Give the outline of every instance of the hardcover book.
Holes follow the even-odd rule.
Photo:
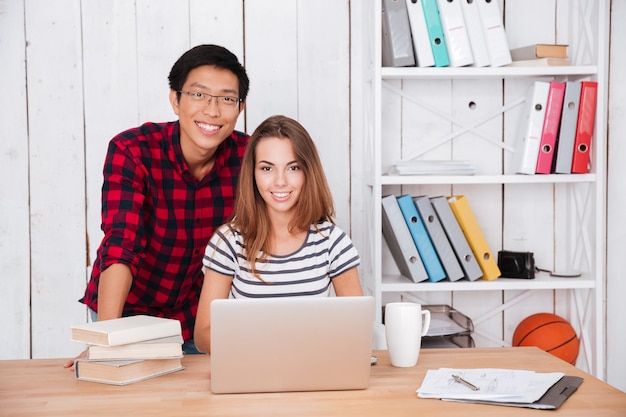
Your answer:
[[[116,385],[125,385],[174,372],[184,369],[179,358],[171,358],[169,359],[135,360],[102,361],[77,360],[75,363],[75,376],[77,380],[81,380]]]
[[[72,340],[89,344],[104,346],[115,346],[165,337],[181,335],[181,326],[178,320],[145,315],[138,315],[116,319],[100,321],[77,325],[71,327]]]
[[[183,340],[181,335],[174,336],[115,346],[108,346],[90,345],[87,350],[87,359],[92,360],[118,360],[141,359],[152,359],[179,358],[183,356],[183,352],[182,348]]]

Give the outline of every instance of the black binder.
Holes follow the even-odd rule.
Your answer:
[[[577,389],[583,381],[583,378],[575,376],[564,376],[550,388],[546,392],[540,399],[532,403],[501,402],[485,400],[467,400],[443,399],[447,401],[467,402],[483,404],[516,407],[531,408],[535,409],[552,410],[558,409]]]

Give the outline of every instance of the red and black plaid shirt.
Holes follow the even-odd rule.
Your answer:
[[[241,163],[248,136],[236,131],[219,146],[213,168],[200,182],[192,176],[182,155],[178,122],[160,123],[148,123],[120,134],[111,140],[105,162],[102,195],[102,228],[104,234],[82,302],[97,312],[98,284],[101,271],[116,263],[121,263],[129,266],[134,279],[124,307],[124,315],[148,314],[181,320],[184,340],[193,339],[193,329],[203,277],[201,267],[204,250],[214,230],[223,223],[232,212]]]

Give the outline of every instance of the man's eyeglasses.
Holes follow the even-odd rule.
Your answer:
[[[200,105],[210,104],[214,98],[215,99],[218,107],[224,109],[233,109],[237,108],[239,104],[242,100],[240,98],[232,96],[217,96],[202,92],[198,92],[178,90],[179,93],[188,95],[193,103]]]

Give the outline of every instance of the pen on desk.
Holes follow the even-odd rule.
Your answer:
[[[470,388],[475,391],[481,390],[480,389],[480,388],[469,382],[457,375],[452,375],[453,379],[457,382],[462,384]]]

